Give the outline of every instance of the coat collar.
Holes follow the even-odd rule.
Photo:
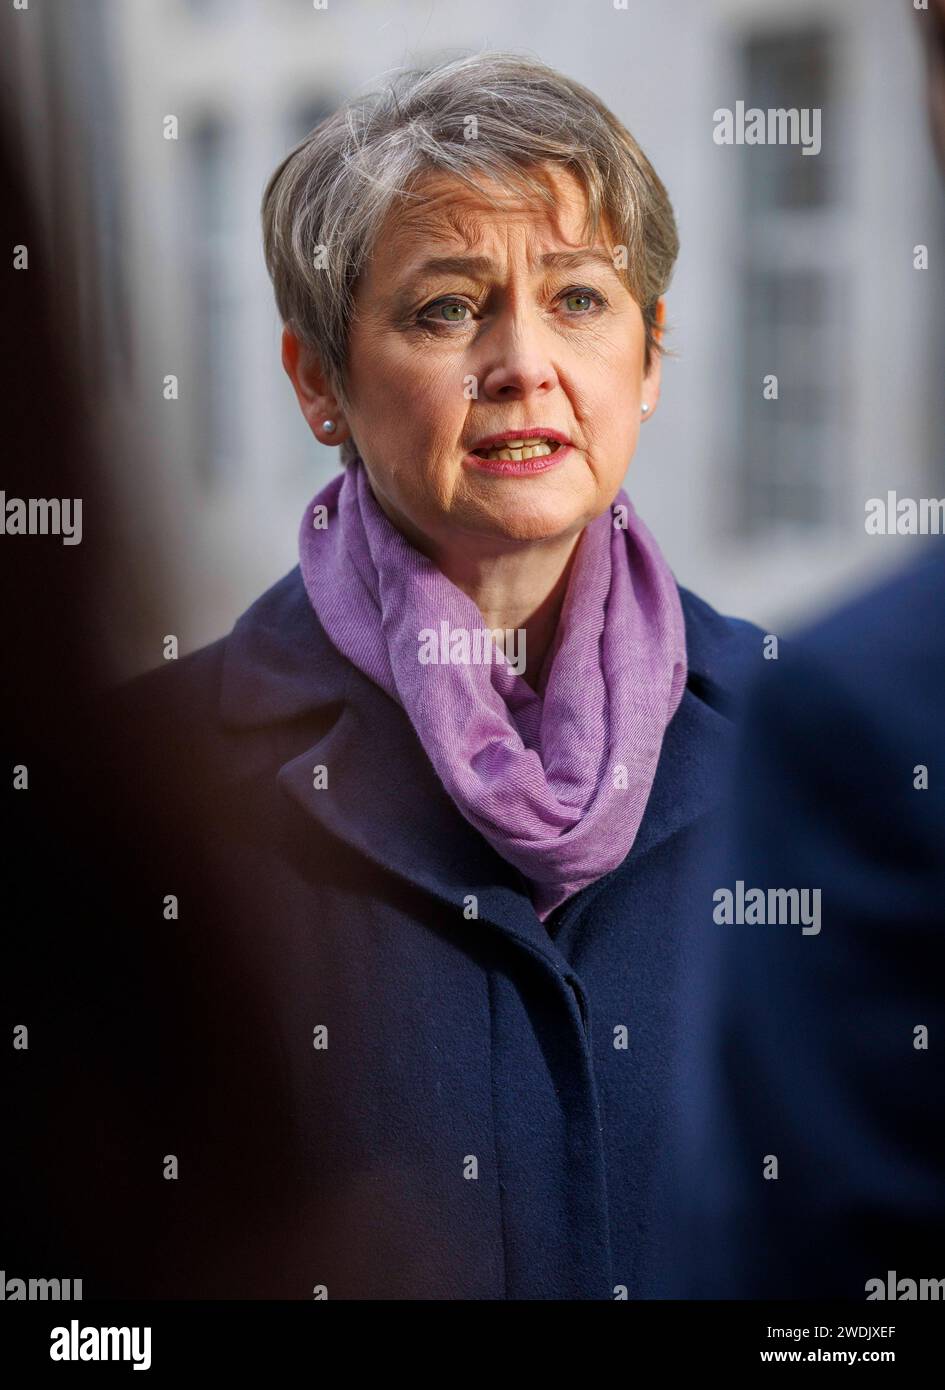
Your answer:
[[[219,708],[224,726],[233,731],[256,730],[309,717],[318,719],[316,740],[278,769],[279,786],[330,832],[388,870],[438,896],[460,913],[467,894],[476,894],[479,913],[546,958],[556,954],[547,931],[535,916],[523,875],[499,856],[462,816],[441,785],[410,722],[398,704],[346,660],[332,644],[311,607],[297,565],[242,614],[224,645]],[[687,590],[679,589],[686,625],[689,673],[683,698],[665,737],[661,759],[647,809],[631,853],[614,874],[624,873],[646,852],[706,812],[718,800],[717,756],[731,726],[728,715],[734,691],[733,635],[751,626],[723,618]],[[319,763],[328,768],[328,787],[313,788],[313,767]]]

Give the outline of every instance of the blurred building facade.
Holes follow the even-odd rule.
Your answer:
[[[163,634],[176,632],[185,652],[227,631],[245,606],[296,562],[296,532],[304,504],[337,468],[337,451],[318,445],[306,427],[280,363],[280,327],[262,257],[258,204],[271,169],[326,112],[391,69],[492,47],[533,54],[590,86],[634,132],[666,185],[677,211],[682,251],[666,306],[674,355],[664,363],[662,400],[628,472],[627,487],[681,580],[719,607],[777,630],[906,558],[915,538],[866,535],[865,502],[892,489],[912,497],[945,495],[941,374],[945,355],[942,272],[945,204],[926,129],[924,76],[913,8],[906,0],[628,0],[627,6],[440,1],[189,0],[61,0],[43,18],[35,7],[15,16],[22,59],[36,75],[32,138],[43,163],[44,102],[59,102],[58,123],[82,159],[100,268],[88,321],[107,337],[109,366],[94,394],[103,416],[135,422],[113,479],[133,522],[165,564],[161,598],[139,623],[127,610],[121,661],[128,672],[158,664]],[[815,158],[792,146],[719,146],[713,139],[715,110],[747,106],[820,108],[823,146]],[[915,246],[928,246],[929,270],[914,268]],[[778,379],[778,400],[765,399],[765,380]]]

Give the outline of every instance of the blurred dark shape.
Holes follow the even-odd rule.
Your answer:
[[[705,888],[706,909],[692,991],[679,1005],[691,1028],[683,1086],[686,1105],[679,1177],[686,1212],[674,1294],[710,1298],[866,1298],[865,1282],[893,1270],[910,1279],[945,1277],[945,1067],[941,1061],[945,1032],[945,654],[945,547],[942,542],[902,574],[785,645],[749,698],[729,809],[729,842]],[[808,935],[789,923],[719,925],[712,920],[712,891],[741,879],[747,886],[821,888],[821,931]],[[766,1155],[778,1158],[777,1180],[761,1176]],[[919,1027],[928,1029],[927,1050],[916,1044]]]
[[[109,765],[109,708],[101,692],[114,681],[114,645],[102,614],[114,611],[116,591],[129,596],[159,589],[160,573],[125,570],[128,557],[115,542],[117,509],[109,487],[112,464],[100,423],[103,396],[89,387],[115,366],[96,289],[119,274],[117,265],[101,266],[67,179],[55,182],[55,221],[45,218],[28,130],[44,121],[59,174],[68,169],[70,141],[79,146],[84,135],[63,110],[27,113],[25,87],[7,49],[7,103],[0,140],[0,197],[6,229],[6,292],[0,343],[10,379],[0,406],[4,455],[2,486],[7,498],[82,498],[82,541],[68,546],[56,534],[0,536],[6,647],[2,700],[6,900],[2,966],[5,1141],[3,1151],[0,1263],[7,1277],[84,1279],[84,1298],[148,1293],[159,1243],[170,1222],[173,1184],[162,1182],[160,1155],[173,1150],[191,1106],[202,1106],[190,1045],[201,1027],[200,970],[186,971],[199,949],[183,942],[152,901],[144,902],[149,856],[161,863],[162,811],[142,794],[143,765]],[[13,269],[13,247],[28,248],[29,269]],[[28,1027],[29,1048],[13,1048],[15,1027]],[[14,789],[14,767],[28,768],[28,789]],[[174,808],[175,827],[187,838],[187,809]],[[173,889],[186,894],[186,872],[180,872]]]
[[[706,914],[679,1010],[689,1036],[681,1070],[679,1143],[671,1164],[679,1203],[676,1237],[666,1252],[673,1296],[713,1298],[867,1298],[869,1282],[945,1278],[945,996],[945,542],[936,537],[909,568],[788,642],[749,695],[714,875],[702,879]],[[718,925],[712,918],[712,893],[740,880],[748,887],[821,890],[821,931],[812,935],[786,923]],[[915,15],[927,59],[929,128],[945,176],[945,0],[931,0],[930,10]],[[762,1176],[771,1156],[778,1161],[777,1177]]]

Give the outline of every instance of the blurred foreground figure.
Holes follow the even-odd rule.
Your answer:
[[[906,573],[833,616],[790,645],[750,701],[736,774],[730,845],[715,883],[706,883],[702,966],[689,976],[700,987],[715,974],[714,992],[683,1001],[692,1026],[687,1074],[690,1126],[683,1148],[681,1182],[693,1194],[677,1258],[678,1296],[771,1298],[909,1296],[909,1282],[945,1277],[945,1156],[942,1145],[945,1104],[945,968],[945,628],[945,546],[937,546]],[[819,907],[794,923],[780,920],[721,921],[725,902],[711,894],[741,882],[743,900],[754,887],[798,890],[798,903]]]
[[[705,920],[688,994],[679,1001],[689,1032],[682,1085],[688,1098],[676,1178],[680,1192],[680,1241],[667,1251],[672,1294],[683,1298],[941,1298],[945,1273],[945,1001],[945,544],[937,539],[909,570],[815,626],[772,661],[749,701],[726,831],[730,840],[712,881],[704,881]],[[928,69],[929,122],[936,154],[945,171],[945,0],[932,0],[928,12],[917,12]],[[771,890],[786,890],[781,910],[772,915]]]

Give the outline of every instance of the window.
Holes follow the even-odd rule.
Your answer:
[[[839,172],[831,160],[838,146],[834,72],[829,35],[819,30],[749,37],[742,51],[742,91],[746,108],[821,111],[821,152],[806,156],[798,144],[745,145],[740,151],[738,276],[743,288],[738,356],[736,518],[739,533],[754,536],[781,531],[812,531],[831,526],[839,517],[847,471],[843,448],[848,397],[843,346],[846,283],[842,250],[847,229]],[[777,399],[765,399],[765,378],[777,377]]]

